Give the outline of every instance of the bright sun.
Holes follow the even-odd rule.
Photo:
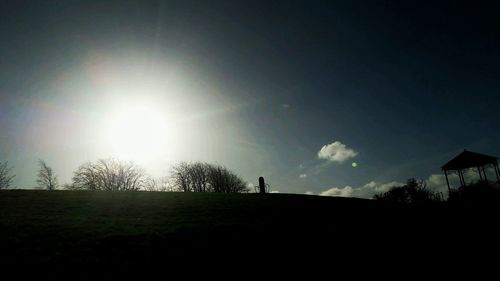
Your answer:
[[[155,104],[128,104],[120,106],[111,112],[106,122],[106,137],[108,145],[115,155],[121,158],[132,160],[149,160],[153,158],[163,156],[173,144],[172,139],[176,132],[174,130],[165,114]]]

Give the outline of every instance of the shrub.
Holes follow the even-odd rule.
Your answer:
[[[395,187],[384,193],[375,195],[374,199],[393,202],[399,203],[410,204],[421,204],[431,202],[441,201],[440,195],[427,189],[426,183],[422,180],[417,180],[412,178],[408,180],[406,185],[399,187]]]

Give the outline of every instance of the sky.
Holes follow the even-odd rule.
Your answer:
[[[82,163],[110,157],[134,162],[156,177],[168,175],[170,167],[182,161],[204,161],[225,165],[254,186],[263,175],[274,192],[367,197],[413,178],[427,179],[429,187],[442,191],[445,184],[440,167],[464,149],[500,157],[500,128],[497,109],[500,104],[500,24],[499,3],[476,1],[463,4],[458,1],[274,1],[8,1],[0,0],[0,161],[8,161],[16,175],[14,185],[19,188],[34,188],[38,159],[42,159],[55,169],[61,183],[69,183],[74,170]]]

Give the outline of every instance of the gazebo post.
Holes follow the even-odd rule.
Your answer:
[[[481,172],[480,167],[477,167],[478,173],[479,173],[480,181],[483,182],[483,178]]]
[[[494,166],[497,178],[497,182],[500,188],[500,170],[498,166],[498,162],[496,161],[495,160]]]
[[[463,182],[463,186],[467,185],[466,184],[464,173],[464,170],[461,170],[461,174]]]
[[[448,188],[448,193],[449,197],[451,193],[451,190],[448,178],[447,171],[448,170],[444,170],[444,172]]]
[[[458,173],[460,180],[461,186],[465,186],[465,180],[463,176],[462,170],[460,169],[459,168]]]
[[[486,184],[488,184],[488,181],[487,176],[483,165],[482,168],[485,180]]]

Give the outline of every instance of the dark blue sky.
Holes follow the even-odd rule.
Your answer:
[[[440,172],[440,166],[465,148],[487,154],[500,155],[500,128],[498,121],[500,62],[500,3],[475,1],[463,4],[458,1],[332,1],[247,1],[0,1],[0,160],[13,164],[18,187],[33,187],[37,158],[46,159],[66,182],[80,162],[105,157],[124,155],[107,149],[101,138],[107,129],[98,127],[109,119],[110,103],[121,109],[132,103],[160,104],[173,122],[169,152],[142,159],[126,156],[145,167],[158,177],[173,163],[185,160],[201,160],[225,164],[255,184],[257,176],[264,175],[275,189],[283,192],[320,193],[333,187],[346,191],[346,186],[365,189],[373,181],[379,186],[394,181],[403,182],[411,176],[426,179]],[[346,150],[353,152],[342,158],[335,158]],[[317,156],[324,145],[326,157]],[[145,84],[156,90],[139,90]]]

